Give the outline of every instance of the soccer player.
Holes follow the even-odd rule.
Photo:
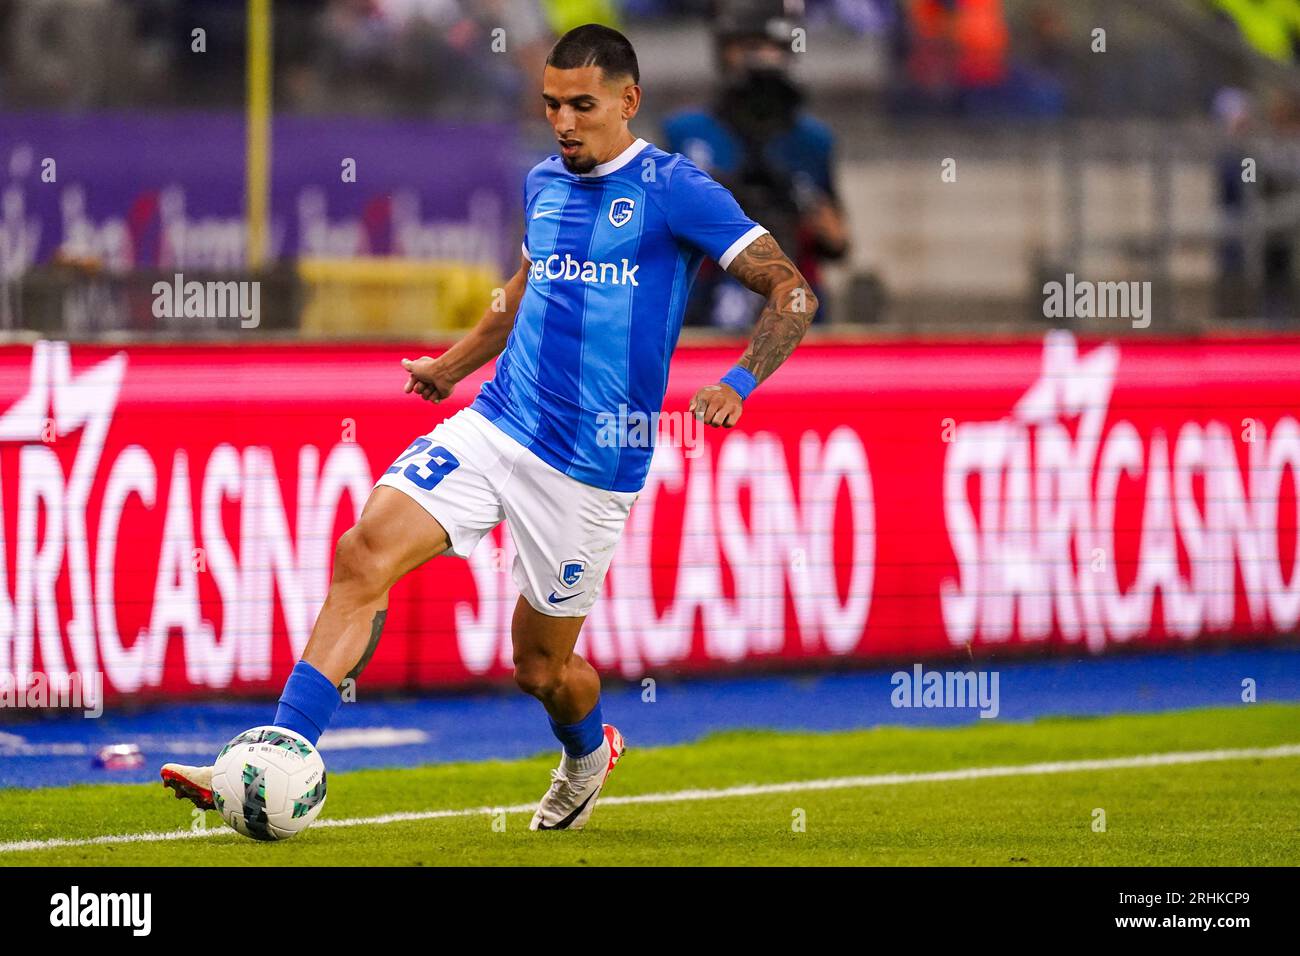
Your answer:
[[[364,665],[377,642],[392,585],[407,572],[448,551],[465,558],[490,530],[506,519],[518,552],[511,572],[521,593],[511,623],[517,686],[542,702],[564,754],[530,824],[530,829],[580,829],[587,822],[608,775],[625,750],[620,732],[602,719],[599,675],[574,649],[583,621],[599,594],[630,509],[646,478],[654,448],[633,429],[610,440],[609,421],[646,421],[661,408],[689,288],[705,255],[767,300],[748,347],[734,368],[695,393],[688,410],[709,426],[731,428],[740,420],[745,399],[792,353],[816,312],[817,301],[805,279],[763,227],[747,217],[729,192],[683,156],[664,152],[628,130],[642,100],[637,59],[629,40],[613,29],[590,23],[571,30],[556,42],[544,67],[542,99],[561,152],[535,165],[524,180],[525,236],[520,268],[505,286],[505,311],[488,310],[475,328],[438,358],[403,359],[406,392],[435,403],[447,399],[459,381],[499,355],[495,373],[471,403],[413,442],[378,481],[356,524],[337,544],[330,588],[305,651],[286,683],[273,723],[316,743],[341,703],[338,687]],[[165,785],[204,808],[212,807],[211,768],[167,764],[162,771]]]

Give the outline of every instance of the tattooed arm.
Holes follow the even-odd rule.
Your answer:
[[[749,244],[728,266],[727,271],[746,287],[766,297],[767,301],[757,322],[749,345],[737,364],[761,384],[788,358],[803,337],[817,310],[818,302],[806,280],[769,234],[764,234]],[[731,427],[740,419],[743,398],[737,388],[726,381],[699,389],[689,407],[697,418],[713,426]]]

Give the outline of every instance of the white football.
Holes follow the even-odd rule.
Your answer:
[[[226,823],[241,834],[257,840],[274,841],[287,839],[306,829],[322,811],[326,796],[326,768],[316,748],[295,732],[281,727],[262,726],[240,733],[223,748],[216,759],[212,781],[214,802]]]

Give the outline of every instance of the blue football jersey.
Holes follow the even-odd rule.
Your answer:
[[[581,482],[608,490],[637,491],[644,485],[666,388],[670,357],[675,348],[690,287],[706,254],[725,268],[753,240],[768,231],[745,215],[730,192],[681,154],[666,152],[639,138],[620,155],[582,175],[567,171],[558,155],[550,156],[527,173],[524,191],[526,236],[523,249],[532,266],[514,325],[491,380],[486,383],[471,406],[550,465]]]

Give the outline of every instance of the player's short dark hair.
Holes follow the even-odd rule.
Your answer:
[[[558,40],[548,55],[546,63],[558,69],[572,69],[593,66],[599,67],[607,77],[630,76],[634,84],[639,84],[639,68],[635,51],[626,37],[618,31],[600,24],[590,23],[571,29]]]

